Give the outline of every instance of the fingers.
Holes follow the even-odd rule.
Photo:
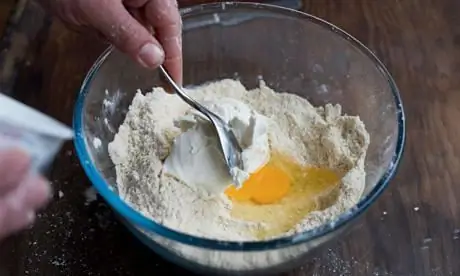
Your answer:
[[[155,68],[162,64],[165,58],[165,54],[159,42],[153,37],[151,33],[136,20],[132,17],[123,5],[121,1],[105,0],[94,1],[92,0],[86,0],[80,5],[86,5],[80,8],[84,14],[86,21],[105,35],[110,42],[119,49],[129,55],[136,60],[142,65],[147,68]]]
[[[2,239],[9,235],[14,233],[25,228],[34,222],[36,215],[34,211],[26,212],[22,210],[14,210],[2,208],[0,211],[0,239]]]
[[[23,190],[18,192],[20,194],[13,195],[13,197],[16,196],[16,201],[20,203],[22,198],[22,206],[27,210],[37,210],[43,207],[50,200],[52,193],[50,185],[48,181],[41,176],[30,176],[23,182],[21,186],[18,190]]]
[[[2,238],[26,227],[32,223],[35,219],[36,210],[44,206],[49,201],[51,192],[50,186],[46,180],[39,176],[31,176],[26,178],[23,182],[19,183],[16,189],[4,196],[0,198],[0,238]]]
[[[149,0],[125,0],[123,1],[126,6],[132,8],[140,8],[144,6]]]
[[[17,184],[21,182],[27,175],[30,163],[30,158],[23,152],[19,150],[13,149],[0,152],[0,197],[5,194],[13,190],[17,187]]]
[[[41,0],[67,22],[81,26],[92,27],[98,31],[116,47],[129,55],[140,64],[145,67],[154,69],[163,63],[176,82],[182,85],[182,52],[181,29],[181,19],[176,0],[83,0],[59,1]],[[155,33],[155,37],[142,23],[146,26],[153,26]],[[132,16],[127,9],[131,10]]]
[[[51,190],[48,182],[42,176],[33,176],[29,174],[30,159],[26,154],[18,150],[9,150],[0,153],[0,186],[1,190],[0,195],[0,238],[4,237],[29,225],[35,218],[35,211],[45,205],[50,198]]]
[[[142,25],[149,31],[149,33],[153,34],[153,30],[149,23],[146,19],[142,9],[132,8],[128,8],[128,10],[133,17]]]
[[[183,71],[182,62],[182,26],[181,19],[176,0],[150,0],[145,7],[146,18],[153,27],[155,31],[155,36],[162,45],[165,52],[165,57],[164,64],[166,68],[177,83],[182,84],[182,69]]]

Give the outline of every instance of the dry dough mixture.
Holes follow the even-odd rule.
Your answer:
[[[225,195],[211,196],[204,191],[192,187],[162,172],[163,162],[170,153],[174,138],[180,134],[180,130],[173,122],[191,108],[175,95],[168,94],[161,88],[157,88],[145,95],[137,92],[125,120],[114,139],[109,145],[109,152],[116,169],[118,190],[121,197],[134,208],[154,220],[171,228],[190,234],[214,239],[240,241],[255,239],[252,229],[263,226],[233,218],[230,214],[232,203]],[[257,112],[267,117],[273,122],[268,129],[270,148],[287,154],[303,165],[310,165],[336,169],[344,174],[339,187],[338,199],[333,205],[323,210],[310,213],[285,235],[314,228],[336,217],[356,204],[362,193],[365,183],[364,160],[370,137],[359,117],[342,115],[340,105],[327,105],[323,107],[314,107],[306,100],[296,95],[285,93],[277,93],[261,82],[260,87],[249,91],[237,80],[227,79],[201,86],[189,91],[190,95],[201,102],[224,97],[232,98],[247,104]]]

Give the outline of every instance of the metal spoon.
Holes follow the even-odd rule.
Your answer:
[[[178,86],[162,65],[159,69],[169,83],[174,89],[178,96],[188,104],[203,114],[210,120],[216,131],[219,139],[222,151],[229,173],[233,180],[233,184],[237,187],[241,187],[241,180],[237,176],[237,169],[242,169],[243,165],[241,158],[242,150],[233,132],[227,123],[222,118],[205,107],[196,101],[183,91],[181,87]]]

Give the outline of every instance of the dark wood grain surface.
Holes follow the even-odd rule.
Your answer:
[[[3,33],[7,24],[7,22],[10,16],[10,14],[14,6],[15,2],[14,0],[4,0],[0,2],[0,33]]]
[[[285,275],[393,275],[398,276],[421,275],[460,275],[460,189],[460,72],[460,2],[456,0],[346,0],[303,0],[303,11],[323,18],[339,26],[360,40],[379,56],[393,75],[401,91],[407,114],[407,140],[405,154],[398,173],[386,191],[368,211],[350,233],[305,261],[305,265]],[[0,243],[0,276],[41,275],[144,275],[158,273],[185,272],[150,252],[124,229],[100,199],[93,201],[85,192],[90,185],[80,166],[70,143],[62,150],[49,174],[56,194],[50,206],[41,213],[35,227]],[[85,74],[105,46],[89,37],[67,31],[59,22],[50,20],[32,3],[28,3],[15,34],[2,42],[0,82],[4,91],[70,125],[74,99]],[[1,12],[0,22],[7,20]]]

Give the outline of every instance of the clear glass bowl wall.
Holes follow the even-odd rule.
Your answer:
[[[370,134],[371,142],[365,163],[367,176],[363,198],[357,206],[332,223],[320,228],[287,238],[263,242],[239,243],[209,240],[190,236],[159,225],[149,220],[122,202],[116,193],[116,177],[114,167],[107,153],[107,144],[111,142],[127,111],[137,89],[148,92],[152,87],[163,85],[158,73],[141,68],[124,55],[115,50],[109,49],[100,57],[89,73],[82,87],[75,110],[74,125],[77,133],[76,146],[79,157],[88,176],[98,191],[132,232],[148,246],[168,259],[191,269],[215,273],[222,272],[273,272],[294,266],[311,250],[331,240],[338,235],[381,194],[394,173],[400,158],[404,143],[404,114],[396,86],[387,71],[376,57],[360,43],[337,28],[319,19],[300,12],[258,4],[234,3],[230,4],[209,4],[183,10],[184,85],[195,85],[224,78],[236,78],[249,88],[257,86],[261,78],[274,90],[293,93],[305,98],[315,105],[323,105],[327,103],[341,103],[344,113],[361,116]],[[95,140],[103,142],[100,147]],[[108,106],[104,101],[113,103]]]

